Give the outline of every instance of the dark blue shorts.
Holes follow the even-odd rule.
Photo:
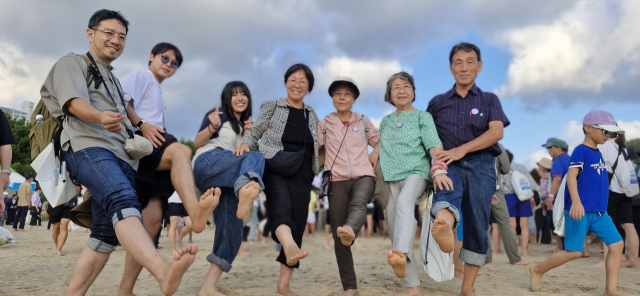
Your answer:
[[[533,216],[533,211],[531,205],[530,200],[522,201],[518,198],[516,194],[505,194],[505,199],[508,207],[509,217],[529,217]]]

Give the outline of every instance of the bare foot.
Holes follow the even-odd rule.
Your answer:
[[[181,240],[177,240],[176,244],[177,243],[179,247],[179,249],[185,248],[184,247],[184,245],[183,245]]]
[[[358,291],[355,289],[349,289],[345,291],[340,295],[343,296],[354,296],[358,294]]]
[[[65,254],[63,252],[59,251],[56,250],[55,253],[55,255],[60,256],[65,256]]]
[[[393,269],[395,273],[398,278],[402,278],[406,277],[406,270],[407,260],[406,255],[405,255],[398,250],[397,249],[393,249],[388,251],[388,263]]]
[[[204,213],[210,214],[216,208],[219,203],[219,199],[221,195],[221,191],[220,188],[210,188],[201,196],[198,205],[199,209],[198,210]]]
[[[535,266],[533,266],[529,268],[530,274],[530,281],[531,289],[533,292],[537,292],[540,291],[541,287],[541,281],[542,275],[539,274],[535,272]]]
[[[451,227],[445,219],[441,218],[435,218],[433,224],[433,226],[431,230],[433,237],[438,244],[441,250],[446,253],[450,253],[454,251],[454,239],[453,232]]]
[[[303,251],[299,248],[298,248],[296,244],[292,244],[292,246],[288,248],[283,247],[287,260],[286,262],[288,266],[293,266],[297,264],[299,260],[303,259],[308,255],[308,251]],[[296,295],[298,294],[293,294]]]
[[[355,251],[367,251],[368,249],[363,247],[358,244],[356,244],[355,247]]]
[[[624,267],[633,268],[640,268],[640,261],[638,260],[629,260],[621,265]]]
[[[325,242],[323,245],[326,250],[330,250],[330,246],[329,242]]]
[[[284,296],[300,296],[300,295],[292,291],[291,290],[288,285],[286,286],[278,286],[276,292]]]
[[[418,287],[410,287],[402,293],[396,294],[396,296],[420,296],[422,295],[421,292],[419,285]]]
[[[584,252],[583,250],[582,257],[583,258],[590,258],[590,253],[588,251]]]
[[[203,286],[198,294],[198,296],[227,296],[227,295],[220,292],[215,289],[215,286],[211,291],[211,288],[206,288]]]
[[[250,257],[251,255],[251,254],[245,251],[241,248],[240,247],[239,253],[238,251],[237,256],[239,256]]]
[[[476,295],[475,293],[475,289],[473,288],[471,288],[461,292],[461,296],[474,296]]]
[[[496,250],[494,250],[493,253],[500,254],[504,253],[504,252],[498,249]]]
[[[260,186],[257,182],[251,181],[243,186],[238,193],[239,200],[237,214],[236,214],[238,219],[244,219],[247,214],[250,210],[253,205],[254,200],[257,198],[259,192]]]
[[[162,279],[159,280],[162,293],[166,295],[172,295],[175,293],[179,286],[183,276],[187,270],[193,263],[195,260],[195,256],[198,250],[198,246],[194,244],[181,249],[174,256],[174,261],[168,265]]]
[[[264,248],[269,246],[267,244],[266,242],[261,242],[260,245],[260,247]]]
[[[602,260],[602,261],[592,266],[597,267],[605,267],[605,260]]]
[[[522,256],[527,257],[534,257],[534,255],[533,255],[527,251],[524,251]]]
[[[119,291],[117,291],[116,294],[116,296],[136,296],[136,294],[134,294],[131,292],[122,293]]]
[[[604,295],[607,296],[622,296],[626,295],[620,292],[616,289],[614,290],[605,290],[605,291]]]
[[[341,240],[342,244],[345,246],[351,246],[351,245],[355,239],[355,235],[353,231],[352,227],[348,226],[337,227],[337,235]]]
[[[529,262],[524,261],[520,260],[522,261],[517,262],[511,265],[524,265],[522,266],[526,265],[528,265],[531,263]]]

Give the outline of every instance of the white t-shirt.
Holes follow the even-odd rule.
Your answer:
[[[177,192],[174,192],[173,195],[172,194],[168,200],[168,203],[182,203],[182,202]]]
[[[616,160],[618,156],[618,152],[619,146],[615,143],[615,139],[611,139],[602,144],[597,146],[602,155],[608,173],[613,173],[612,167]],[[614,175],[610,183],[609,187],[610,191],[617,193],[623,193],[622,191],[617,177]],[[624,150],[626,151],[626,147]]]
[[[163,100],[160,85],[152,73],[147,69],[139,68],[127,74],[119,80],[123,89],[126,93],[130,94],[133,100],[136,113],[143,119],[149,123],[164,129],[164,114],[166,110]]]

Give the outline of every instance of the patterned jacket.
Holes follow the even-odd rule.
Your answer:
[[[254,124],[243,137],[242,142],[250,145],[251,149],[255,148],[259,141],[259,150],[267,160],[274,157],[276,153],[284,149],[281,139],[284,131],[289,114],[289,110],[284,99],[281,98],[275,101],[266,101],[261,105],[259,114]],[[314,144],[314,159],[312,165],[314,174],[318,172],[318,147],[317,128],[319,120],[313,108],[305,104],[304,107],[309,113],[309,128],[313,136]]]

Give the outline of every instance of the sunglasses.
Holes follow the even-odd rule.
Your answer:
[[[609,131],[601,127],[592,125],[593,128],[600,129],[603,131],[603,135],[604,135],[611,138],[616,139],[617,139],[618,135],[618,133]]]
[[[161,62],[164,64],[168,63],[170,60],[170,58],[164,55],[161,55]],[[171,61],[171,63],[170,64],[173,69],[178,69],[180,65],[179,65],[177,61]]]

